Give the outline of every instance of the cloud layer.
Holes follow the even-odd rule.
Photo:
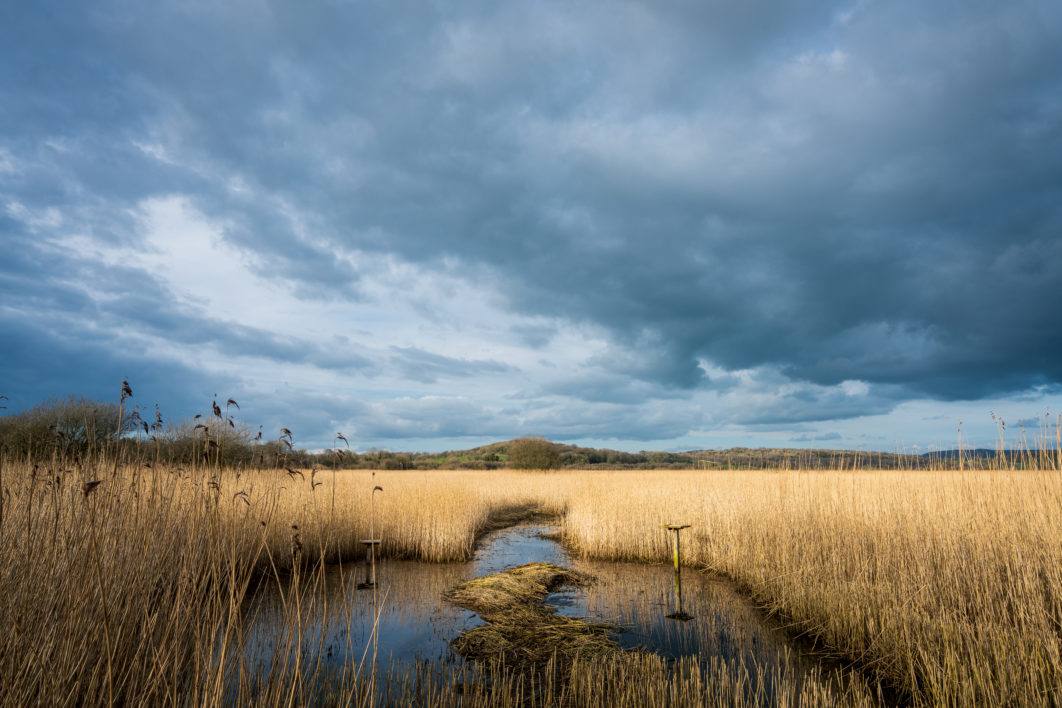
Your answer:
[[[723,3],[647,2],[381,3],[195,2],[139,4],[106,0],[86,6],[46,2],[9,11],[0,26],[0,277],[3,386],[15,408],[69,392],[107,396],[124,374],[182,416],[217,393],[255,398],[258,421],[302,429],[308,444],[322,444],[342,425],[366,444],[438,446],[531,433],[625,445],[857,440],[839,421],[861,420],[927,443],[940,429],[919,433],[904,411],[934,401],[944,410],[1057,406],[1062,375],[1062,328],[1056,311],[1062,244],[1062,8],[1048,0],[932,6],[914,2]]]

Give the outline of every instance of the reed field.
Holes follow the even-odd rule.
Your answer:
[[[3,460],[0,554],[0,702],[4,705],[361,705],[376,702],[470,705],[766,705],[765,698],[735,685],[732,675],[680,662],[669,666],[651,657],[627,658],[638,665],[575,661],[563,685],[534,686],[496,666],[489,679],[401,676],[388,683],[386,698],[363,676],[374,660],[360,648],[339,674],[303,657],[306,619],[323,610],[313,591],[327,565],[358,560],[370,532],[382,539],[382,555],[429,561],[468,559],[480,534],[516,510],[534,507],[559,516],[564,543],[585,558],[663,562],[671,558],[664,523],[689,523],[682,545],[685,564],[727,578],[791,629],[916,705],[1056,705],[1062,702],[1062,473],[1050,471],[564,471],[560,472],[480,471],[241,470],[118,464],[102,459],[66,466]],[[267,680],[252,678],[238,651],[254,619],[241,611],[260,582],[282,588],[287,621]],[[845,705],[835,697],[806,695],[793,705]]]

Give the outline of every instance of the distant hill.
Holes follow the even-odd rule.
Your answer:
[[[553,443],[559,468],[582,468],[608,470],[641,469],[935,469],[958,466],[960,450],[949,450],[909,454],[849,450],[737,447],[721,450],[696,450],[680,452],[648,451],[632,452]],[[467,449],[433,453],[371,451],[347,458],[345,465],[391,469],[498,469],[511,466],[508,452],[514,441],[510,440]],[[995,449],[961,450],[963,468],[994,468],[1003,463]],[[1034,467],[1039,461],[1050,467],[1056,458],[1054,449],[1041,456],[1034,450],[1023,455],[1018,451],[1006,450],[1006,467]]]
[[[943,459],[957,459],[960,454],[965,458],[988,459],[994,459],[999,454],[997,450],[978,448],[979,449],[965,450],[960,451],[956,449],[923,453],[922,457],[935,457]],[[1012,450],[1006,450],[1008,455],[1018,451]]]

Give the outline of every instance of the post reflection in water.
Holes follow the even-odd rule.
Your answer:
[[[326,570],[321,588],[303,588],[299,598],[302,627],[294,627],[288,578],[266,580],[246,608],[252,630],[243,656],[258,674],[267,673],[280,648],[288,645],[292,636],[301,643],[303,652],[328,664],[358,664],[370,643],[374,620],[372,593],[355,591],[359,587],[375,588],[379,611],[377,660],[397,670],[433,664],[442,672],[463,661],[449,648],[449,642],[463,632],[483,623],[475,613],[456,607],[441,598],[444,592],[472,577],[483,576],[534,561],[544,561],[568,567],[570,558],[562,546],[542,537],[543,527],[522,525],[495,531],[483,539],[471,562],[441,564],[382,559],[375,559],[375,578],[370,577],[369,545],[365,564],[350,563]]]
[[[263,585],[247,610],[253,617],[251,636],[244,656],[258,671],[267,672],[280,646],[296,633],[301,639],[302,651],[337,667],[360,663],[370,643],[374,622],[372,593],[356,591],[362,568],[352,564],[342,569],[328,569],[322,587],[316,590],[305,588],[300,598],[302,621],[301,631],[295,632],[289,588],[283,588],[283,596],[275,581]],[[449,641],[463,631],[481,623],[475,614],[444,602],[442,593],[469,577],[469,563],[434,564],[397,560],[379,560],[375,563],[379,618],[378,625],[377,661],[385,665],[452,664],[461,660],[449,650]]]
[[[674,609],[672,613],[665,616],[668,619],[683,622],[687,622],[695,618],[683,610],[682,591],[682,572],[681,568],[676,568],[674,572]]]

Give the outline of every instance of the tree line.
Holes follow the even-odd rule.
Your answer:
[[[213,400],[207,412],[182,421],[166,421],[157,406],[147,409],[125,404],[132,391],[124,381],[119,402],[102,402],[74,396],[47,401],[19,413],[0,416],[0,451],[12,459],[61,464],[68,460],[90,461],[103,458],[169,465],[283,468],[323,467],[401,470],[406,469],[560,469],[564,468],[635,469],[936,469],[954,466],[954,450],[926,455],[825,449],[739,448],[677,452],[657,451],[628,452],[555,443],[540,437],[524,437],[474,448],[440,453],[406,452],[372,449],[358,453],[350,448],[347,438],[337,433],[331,449],[313,451],[297,448],[291,430],[282,427],[273,438],[235,417],[240,405],[234,399]],[[971,468],[997,468],[997,452],[989,450],[963,450],[964,463]],[[1031,457],[1022,467],[1044,466]]]

